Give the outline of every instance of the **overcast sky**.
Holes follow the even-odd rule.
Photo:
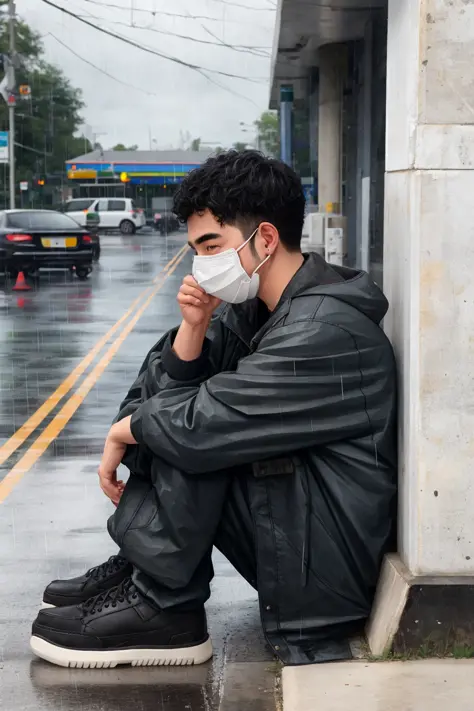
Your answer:
[[[103,146],[108,148],[117,143],[138,144],[141,149],[155,148],[180,147],[180,132],[226,146],[235,141],[252,141],[252,132],[242,132],[240,121],[250,125],[268,106],[271,45],[273,38],[276,0],[127,0],[52,0],[57,4],[97,25],[154,50],[204,68],[247,77],[250,81],[209,73],[209,78],[226,88],[220,88],[193,70],[145,52],[105,35],[39,0],[16,0],[18,15],[42,35],[48,61],[60,66],[75,87],[81,87],[86,106],[83,112],[87,133],[95,132]],[[74,55],[69,48],[91,63],[130,86],[129,88],[106,76]],[[250,46],[256,49],[239,51],[220,45]],[[192,37],[214,45],[178,38],[170,33]]]

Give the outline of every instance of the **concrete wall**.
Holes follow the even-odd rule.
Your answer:
[[[474,0],[389,0],[385,214],[384,287],[392,306],[385,327],[396,348],[400,371],[401,403],[400,432],[400,552],[405,563],[414,574],[474,574]]]

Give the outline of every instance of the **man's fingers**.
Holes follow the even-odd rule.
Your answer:
[[[182,306],[190,306],[188,305],[195,306],[201,306],[203,305],[203,301],[193,296],[191,296],[183,294],[179,294],[178,297],[178,303]]]
[[[186,275],[183,280],[183,284],[186,284],[197,288],[204,292],[199,286],[197,282],[192,275]]]
[[[118,490],[118,488],[109,482],[105,482],[101,480],[100,483],[101,488],[104,493],[111,499],[115,497]]]
[[[208,295],[203,291],[193,286],[187,284],[183,284],[180,289],[180,293],[185,295],[192,296],[198,299],[204,303],[209,303],[210,300]]]
[[[111,490],[107,487],[101,486],[103,492],[113,503],[117,505],[119,502],[123,492],[122,490]]]
[[[192,287],[196,289],[202,294],[207,295],[205,291],[191,275],[187,275],[183,280],[183,281],[181,289],[183,286]]]
[[[99,471],[99,480],[100,486],[105,495],[112,501],[116,504],[118,503],[123,492],[124,488],[124,484],[122,480],[118,481],[113,478],[117,475],[104,474],[100,469]]]

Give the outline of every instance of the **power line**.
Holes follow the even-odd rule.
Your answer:
[[[163,35],[173,37],[201,44],[227,48],[239,52],[263,58],[270,57],[269,53],[264,53],[264,50],[271,48],[245,45],[232,45],[226,44],[221,41],[214,41],[205,40],[165,30],[161,30],[150,26],[146,27],[115,20],[109,20],[108,18],[100,17],[88,14],[85,17],[116,25],[124,26],[130,29],[149,31]],[[200,25],[206,30],[205,25]],[[82,14],[77,17],[83,18]]]
[[[125,86],[141,91],[147,94],[147,95],[156,97],[158,95],[122,81],[111,75],[104,70],[101,69],[91,62],[86,60],[75,52],[67,45],[50,32],[47,33],[67,49],[74,55],[102,73]],[[257,106],[250,98],[223,85],[209,77],[205,77],[209,82],[239,98],[249,101],[256,106]]]
[[[207,78],[209,78],[206,73],[210,73],[215,74],[229,78],[235,78],[254,83],[262,83],[261,80],[255,79],[218,70],[211,69],[192,64],[173,56],[165,54],[147,47],[116,33],[96,25],[68,10],[54,3],[50,0],[42,0],[42,2],[85,24],[102,33],[112,37],[141,50],[145,52],[159,57],[196,71]]]
[[[224,48],[232,49],[236,49],[236,46],[225,42],[222,40],[214,33],[208,28],[201,24],[202,29],[206,32],[217,41],[217,45]],[[256,52],[252,55],[267,59],[270,55],[267,53],[265,54]]]
[[[112,75],[105,70],[97,66],[93,63],[77,53],[70,47],[51,32],[48,32],[45,36],[49,35],[57,42],[69,51],[76,57],[81,60],[85,63],[98,71],[104,75],[122,85],[136,90],[146,94],[146,95],[155,97],[159,95],[123,81]]]
[[[257,104],[253,100],[246,96],[218,82],[207,75],[204,70],[200,70],[199,68],[196,68],[196,71],[204,77],[208,81],[219,88],[225,91],[238,98],[240,98],[251,103],[258,108]],[[95,65],[81,57],[78,57],[100,71],[103,71]],[[106,73],[108,77],[109,76],[116,81],[124,82]],[[134,86],[127,84],[124,85],[128,86],[132,86],[132,88],[138,89],[141,91],[145,91]],[[64,45],[68,49],[75,54],[75,53],[68,45]],[[59,39],[50,33],[57,41]],[[153,96],[156,96],[156,94],[149,94]],[[63,44],[65,43],[59,42]]]
[[[137,8],[133,7],[133,12],[150,14],[154,17],[163,15],[164,16],[186,19],[200,20],[204,20],[218,22],[222,22],[222,18],[217,18],[212,16],[202,15],[194,15],[190,13],[186,14],[178,13],[172,13],[160,10],[154,10],[143,8]],[[97,6],[128,11],[128,8],[114,3],[108,3],[97,0],[83,0]],[[226,21],[238,24],[242,24],[246,25],[254,23],[243,22],[238,20],[230,19]]]
[[[165,11],[161,11],[142,8],[137,8],[133,7],[133,12],[150,14],[153,16],[162,15],[179,18],[190,19],[190,16],[178,13],[170,13]],[[125,10],[129,10],[123,6],[111,3],[100,2],[96,0],[83,0],[96,6],[98,6],[113,9]],[[196,19],[220,21],[220,19],[209,16],[197,15],[199,16],[192,16],[192,19]]]
[[[270,7],[254,7],[247,5],[228,0],[212,0],[210,1],[215,2],[225,6],[230,6],[248,10],[252,11],[265,12],[272,12],[274,8]]]
[[[125,82],[115,77],[78,54],[53,34],[54,33],[49,32],[42,36],[44,37],[49,35],[65,48],[69,50],[72,54],[106,76],[123,85],[140,91],[150,96],[157,96],[157,94],[147,91],[141,88]],[[233,90],[206,76],[205,78],[211,83],[223,90],[239,98],[241,98],[251,103],[255,106],[258,106],[252,99],[238,92]],[[32,115],[27,118],[29,118],[41,120],[41,117],[37,117]]]

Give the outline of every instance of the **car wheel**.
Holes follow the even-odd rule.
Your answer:
[[[82,281],[86,280],[87,279],[89,275],[91,270],[85,267],[78,267],[80,268],[76,268],[75,272],[78,279]]]
[[[101,248],[100,244],[96,244],[98,245],[94,245],[93,254],[93,260],[97,262],[98,261],[99,261],[101,253]]]
[[[134,234],[136,230],[135,225],[129,220],[123,220],[120,224],[119,228],[122,234],[131,235],[129,234]]]

